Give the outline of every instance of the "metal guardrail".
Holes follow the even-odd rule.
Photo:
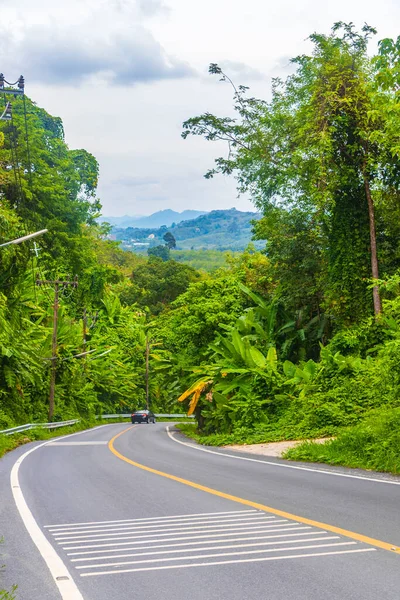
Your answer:
[[[77,419],[67,421],[50,423],[37,423],[27,424],[4,430],[0,431],[0,434],[6,435],[10,435],[16,433],[18,433],[37,428],[53,429],[78,423],[81,420]]]
[[[194,419],[195,417],[194,415],[190,415],[179,413],[181,414],[155,414],[156,417],[165,418],[177,418]]]
[[[181,414],[155,414],[156,419],[157,418],[180,418],[193,419],[194,417],[193,415],[189,416],[185,414],[179,413]],[[131,418],[131,413],[126,413],[122,414],[102,415],[101,414],[101,418],[104,419],[127,418]]]
[[[35,423],[27,424],[4,430],[0,430],[0,434],[7,435],[18,433],[37,428],[54,429],[61,427],[72,425],[78,423],[81,419],[74,419],[72,420],[59,422],[49,423]],[[184,414],[155,414],[156,418],[187,418],[191,419],[195,416],[188,416]],[[132,413],[127,413],[125,414],[121,414],[101,415],[101,418],[105,420],[107,419],[130,418]]]

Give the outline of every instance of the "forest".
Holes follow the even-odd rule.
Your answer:
[[[0,429],[27,422],[45,422],[49,416],[49,385],[53,360],[56,368],[54,421],[78,416],[88,422],[104,412],[125,412],[145,406],[145,348],[150,352],[150,407],[156,412],[187,412],[196,416],[196,426],[180,425],[187,434],[202,442],[215,445],[292,439],[333,438],[322,446],[307,442],[290,451],[287,457],[400,472],[400,39],[379,41],[377,55],[370,56],[367,45],[376,32],[366,24],[358,33],[352,24],[336,23],[329,34],[311,34],[313,53],[292,59],[293,73],[284,80],[273,79],[270,101],[254,98],[245,86],[237,86],[217,64],[210,65],[210,73],[232,87],[234,118],[206,113],[188,119],[183,126],[183,138],[193,135],[227,144],[226,156],[218,157],[206,177],[229,176],[236,178],[239,193],[249,193],[261,217],[253,226],[253,238],[262,242],[262,250],[252,248],[229,255],[225,263],[209,273],[174,259],[173,250],[166,261],[157,256],[142,257],[122,250],[118,242],[108,240],[109,228],[97,221],[102,209],[96,191],[99,168],[96,159],[84,150],[70,150],[65,142],[62,122],[28,99],[15,98],[12,121],[0,123],[0,244],[46,227],[49,232],[32,242],[0,248]],[[72,281],[76,275],[78,287],[60,285],[56,357],[52,359],[54,284],[37,282]]]

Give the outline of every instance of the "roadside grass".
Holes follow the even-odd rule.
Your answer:
[[[0,590],[0,600],[15,600],[16,598],[15,593],[17,589],[17,586],[13,586],[13,587],[10,591],[4,590],[6,589]]]
[[[357,425],[339,433],[335,439],[321,444],[306,442],[294,448],[288,450],[283,457],[290,460],[324,463],[355,468],[360,468],[396,474],[400,474],[400,408],[372,411],[370,416]]]

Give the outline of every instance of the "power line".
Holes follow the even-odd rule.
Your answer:
[[[14,152],[16,160],[16,163],[18,178],[20,196],[21,206],[24,199],[24,193],[23,189],[22,182],[20,167],[20,163],[18,153],[18,138],[17,134],[18,132],[17,128],[14,124],[13,112],[11,115],[12,138],[14,145]]]
[[[13,113],[10,102],[7,102],[5,111],[9,116],[9,120],[11,121],[9,133],[10,133],[10,144],[11,158],[18,201],[21,207],[24,203],[24,191],[23,191],[21,175],[19,164],[19,160],[17,148],[18,143],[17,138],[17,129],[14,124]],[[36,287],[35,284],[34,260],[32,255],[31,263],[32,281],[32,286],[34,291],[35,301],[37,301]],[[28,233],[28,228],[24,218],[22,220],[22,224],[26,234]],[[4,91],[4,99],[6,104],[6,97]],[[23,97],[25,101],[25,96],[23,96]],[[1,83],[1,76],[0,81]],[[30,173],[30,166],[29,171]]]
[[[11,102],[7,102],[6,94],[10,94],[16,96],[22,96],[27,158],[27,168],[29,175],[29,183],[32,187],[32,168],[26,107],[25,88],[25,81],[23,76],[21,75],[16,82],[11,82],[7,81],[2,73],[0,73],[0,91],[3,93],[5,108],[3,115],[11,122],[9,132],[11,160],[13,170],[16,189],[16,194],[20,207],[25,206],[25,196],[23,188],[18,151],[18,130],[14,123],[12,107]],[[32,254],[31,266],[33,287],[36,302],[37,298],[35,280],[36,280],[34,258]],[[26,234],[28,229],[24,216],[21,218]],[[50,302],[51,300],[46,289],[45,292]],[[18,89],[11,89],[16,85]],[[42,276],[40,270],[38,275]],[[9,86],[7,89],[5,83]]]
[[[28,128],[27,119],[26,102],[25,95],[23,95],[24,118],[25,128],[25,132],[27,151],[28,167],[29,179],[31,186],[32,184],[32,178],[31,161],[30,148],[29,141]]]

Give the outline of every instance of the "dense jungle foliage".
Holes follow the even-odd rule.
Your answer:
[[[380,41],[378,54],[372,58],[367,54],[368,39],[376,32],[366,25],[360,34],[350,25],[337,23],[329,35],[312,35],[313,54],[294,58],[295,72],[284,81],[274,80],[270,102],[251,98],[246,87],[236,87],[215,63],[209,71],[233,86],[235,117],[218,117],[208,113],[185,121],[183,135],[201,135],[210,141],[225,140],[230,148],[227,158],[218,158],[208,177],[221,173],[237,178],[239,192],[250,193],[262,218],[253,224],[255,240],[266,240],[263,252],[253,248],[227,256],[225,264],[209,273],[174,259],[174,250],[166,261],[157,256],[140,257],[120,249],[118,243],[107,240],[107,226],[96,223],[101,206],[96,194],[98,167],[96,159],[84,150],[70,150],[65,143],[62,123],[26,98],[26,130],[23,101],[15,99],[13,122],[0,124],[0,243],[44,227],[50,231],[36,241],[0,248],[0,427],[47,419],[54,292],[52,285],[36,286],[36,280],[69,280],[78,275],[78,288],[62,287],[59,310],[55,417],[64,419],[78,415],[87,418],[105,411],[122,412],[145,405],[145,347],[150,347],[150,405],[157,412],[187,410],[197,416],[197,436],[209,443],[263,441],[339,434],[337,445],[325,450],[307,447],[301,458],[326,461],[353,427],[359,444],[374,448],[387,438],[393,443],[389,460],[348,458],[347,464],[399,471],[400,441],[392,430],[397,427],[400,392],[400,39]],[[339,449],[332,461],[343,462]]]

